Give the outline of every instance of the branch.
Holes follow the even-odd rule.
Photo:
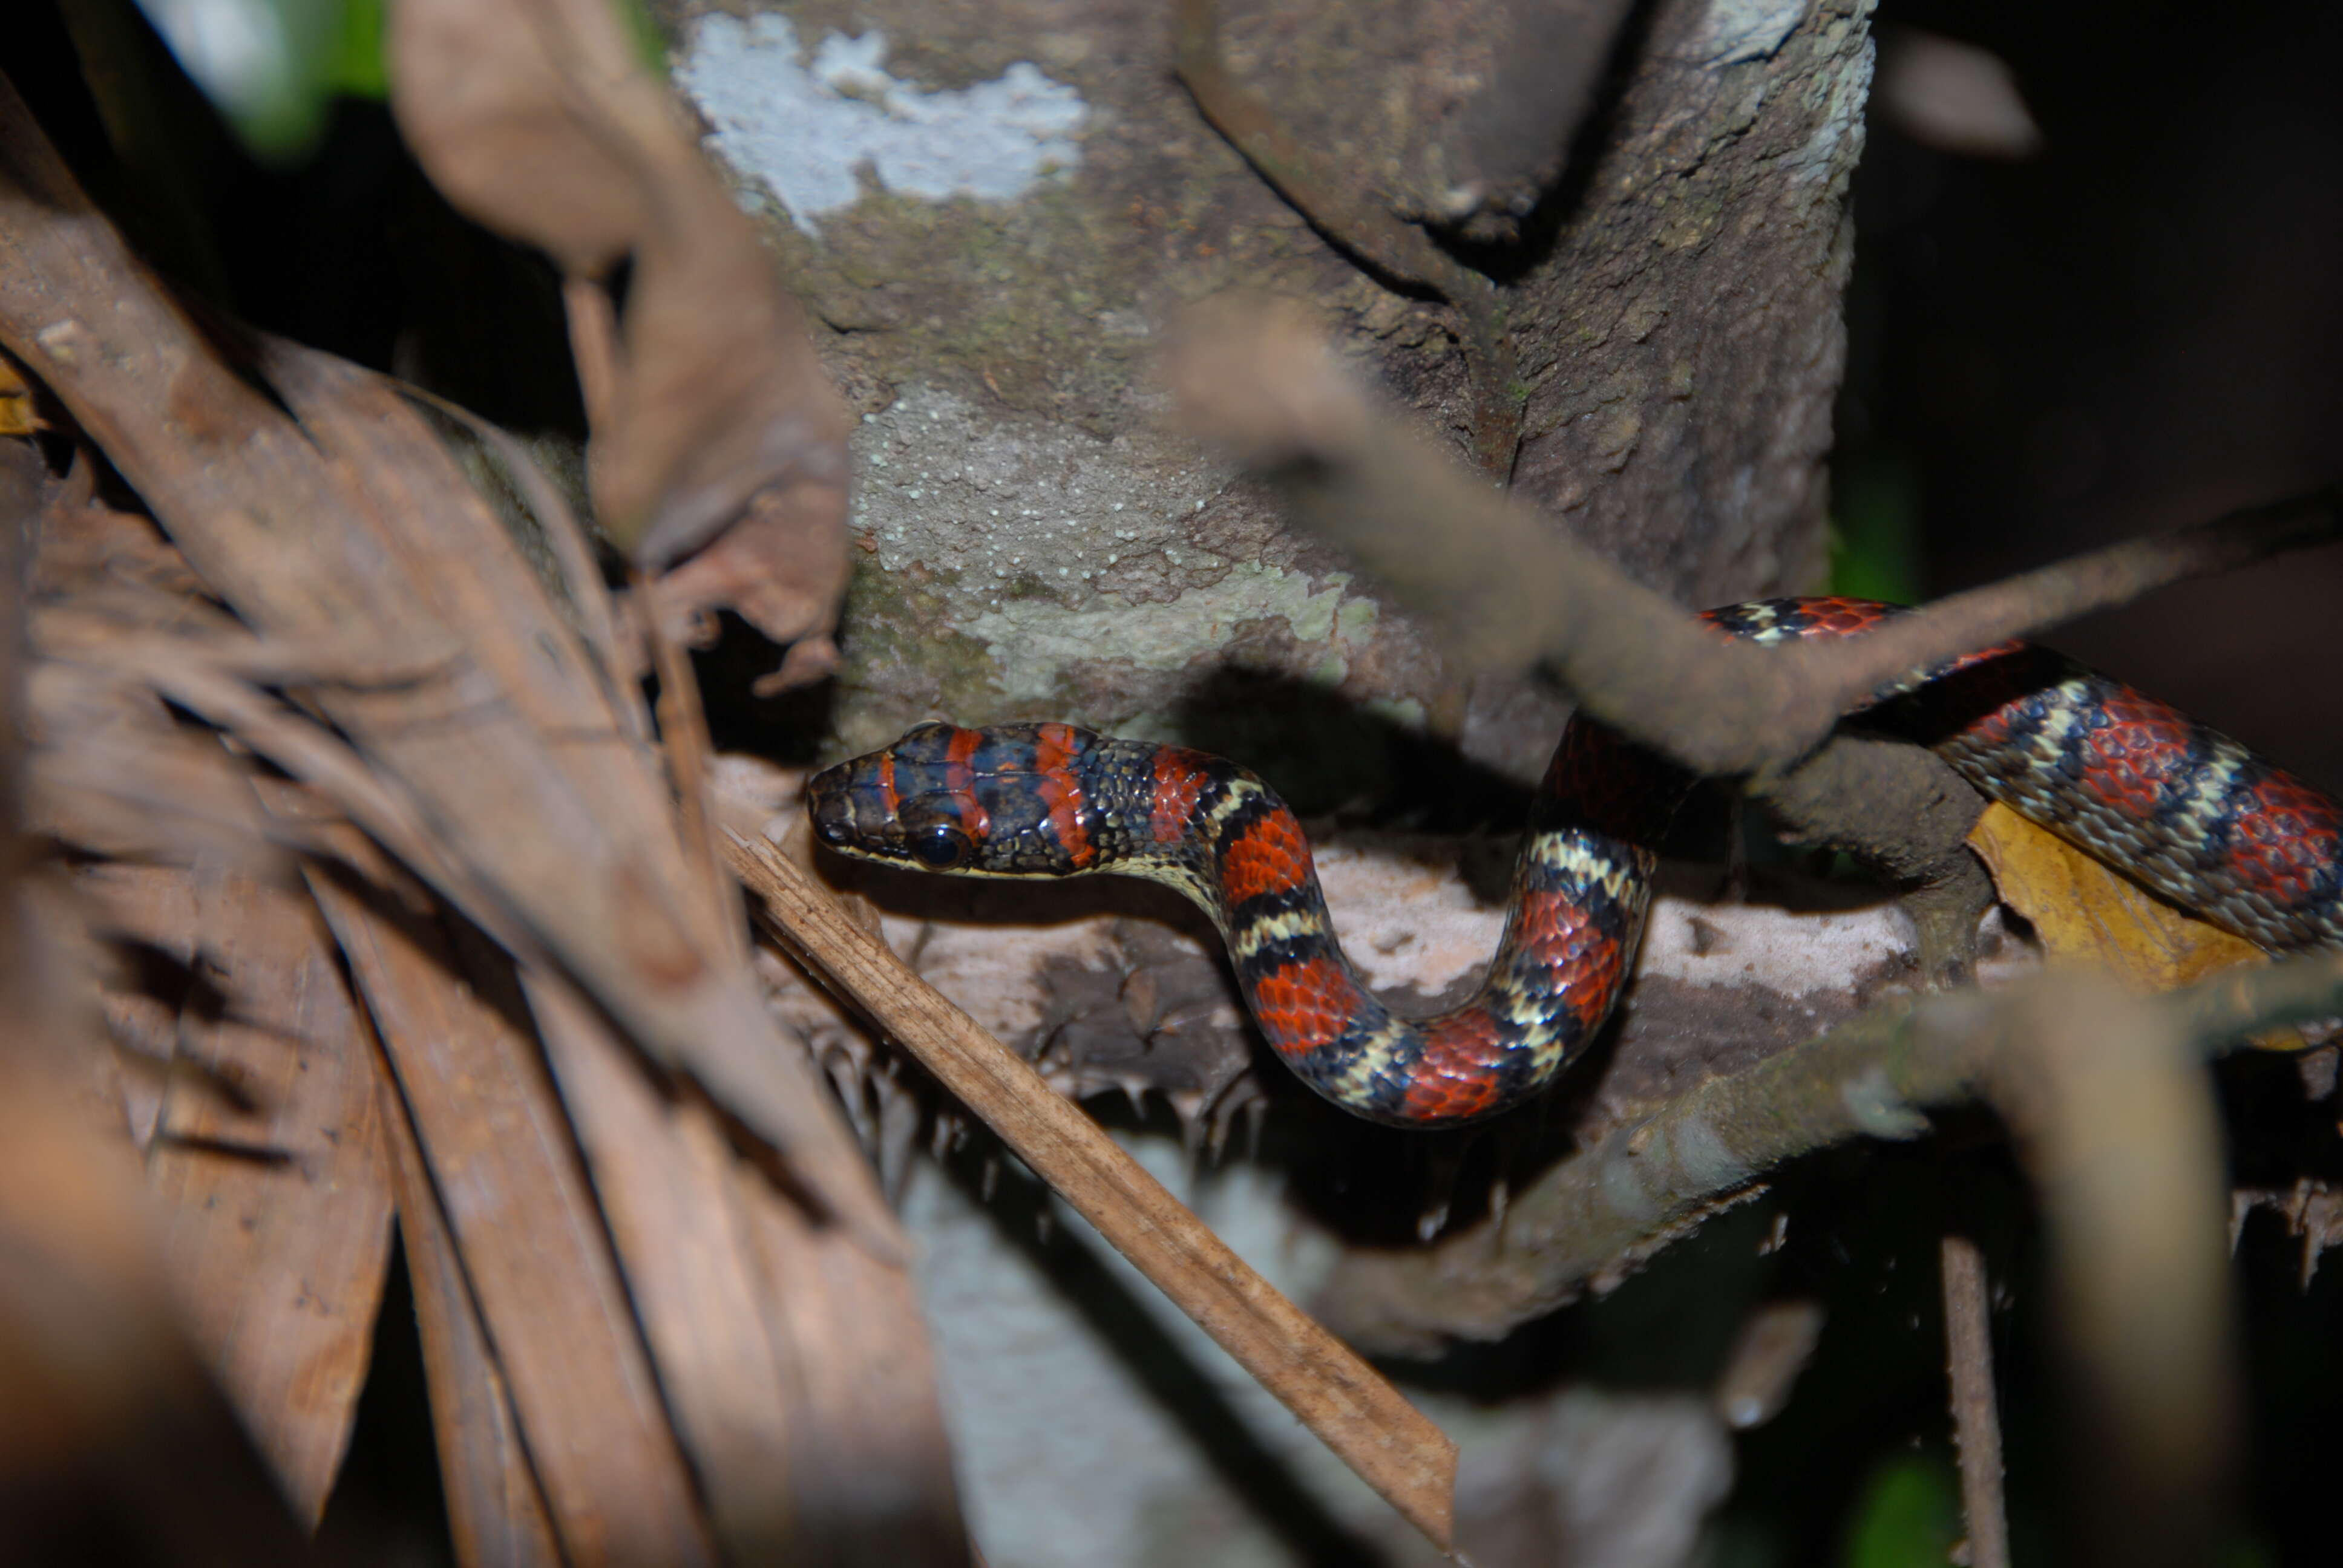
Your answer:
[[[1987,1285],[1982,1253],[1973,1240],[1947,1232],[1941,1240],[1942,1295],[1947,1342],[1947,1361],[1970,1568],[2009,1568],[1999,1421],[1995,1392]]]
[[[1937,602],[1856,639],[1765,648],[1718,639],[1672,602],[1557,530],[1553,520],[1490,490],[1372,402],[1337,367],[1317,330],[1293,314],[1248,305],[1202,314],[1173,346],[1164,367],[1189,429],[1282,482],[1300,518],[1351,550],[1431,624],[1466,668],[1519,673],[1543,668],[1572,690],[1584,710],[1643,744],[1707,776],[1755,776],[1761,785],[1801,763],[1845,713],[1950,658],[2136,598],[2152,588],[2335,538],[2343,528],[2343,491],[2334,486],[2158,538],[2136,540]]]
[[[1331,242],[1391,280],[1435,291],[1462,316],[1468,332],[1468,367],[1473,397],[1473,434],[1475,458],[1483,469],[1502,479],[1509,477],[1522,434],[1522,403],[1510,389],[1517,366],[1493,283],[1458,262],[1307,144],[1288,132],[1270,106],[1230,76],[1221,57],[1218,0],[1178,0],[1175,15],[1178,70],[1204,118],[1229,141],[1265,180]]]
[[[1436,246],[1423,231],[1401,220],[1310,145],[1288,133],[1270,106],[1230,76],[1221,56],[1218,0],[1176,0],[1175,21],[1177,70],[1205,119],[1288,201],[1341,247],[1391,280],[1436,292],[1453,305],[1475,293],[1487,294],[1491,286]]]
[[[1551,1168],[1493,1217],[1425,1251],[1351,1253],[1322,1289],[1319,1310],[1338,1333],[1373,1351],[1424,1354],[1450,1337],[1490,1340],[1593,1289],[1604,1291],[1716,1211],[1754,1195],[1762,1172],[1803,1153],[1865,1137],[1912,1139],[1926,1130],[1926,1110],[1986,1102],[2008,1122],[2047,1213],[2065,1344],[2077,1372],[2077,1407],[2102,1466],[2090,1501],[2097,1539],[2122,1542],[2137,1560],[2185,1562],[2210,1523],[2232,1420],[2227,1361],[2227,1249],[2218,1130],[2198,1059],[2260,1030],[2343,1013],[2343,953],[2321,952],[2152,998],[2134,997],[2089,974],[2053,974],[1990,996],[1974,990],[1896,1000],[1756,1066],[1704,1082],[1651,1116]]]
[[[2193,1050],[2280,1020],[2333,1014],[2343,1000],[2343,957],[2325,955],[2149,1001],[2086,976],[2056,976],[1994,998],[1964,992],[1891,1004],[1745,1071],[1716,1079],[1546,1172],[1503,1213],[1424,1253],[1351,1255],[1322,1293],[1331,1323],[1374,1349],[1421,1351],[1445,1336],[1490,1337],[1620,1275],[1717,1209],[1750,1195],[1759,1173],[1795,1155],[1859,1137],[1916,1137],[1926,1108],[1985,1101],[2001,1111],[2042,1194],[2079,1410],[2098,1457],[2090,1498],[2094,1535],[2137,1560],[2187,1562],[2207,1538],[2230,1417],[2225,1244],[2217,1122]],[[1349,548],[1430,622],[1465,668],[1518,673],[1543,667],[1575,694],[1584,711],[1698,773],[1747,778],[1752,791],[1808,829],[1932,879],[1956,869],[1966,796],[1914,750],[1830,738],[1839,719],[1949,659],[2184,579],[2335,538],[2343,525],[2343,488],[2333,487],[2155,538],[2134,541],[1946,599],[1852,640],[1766,648],[1724,640],[1530,510],[1483,488],[1372,403],[1336,367],[1318,332],[1295,316],[1252,306],[1200,317],[1173,346],[1165,367],[1188,427],[1282,483],[1301,518]],[[1864,811],[1877,780],[1894,783],[1896,812]],[[1948,885],[1948,910],[1976,890]]]
[[[1746,1196],[1763,1172],[1798,1156],[1861,1138],[1913,1139],[1928,1129],[1925,1111],[1984,1101],[2001,1052],[2046,1053],[2040,1042],[2013,1045],[2009,1039],[2039,992],[2061,997],[2085,984],[2081,977],[2057,974],[1990,995],[1971,990],[1890,1000],[1755,1066],[1705,1081],[1638,1122],[1549,1168],[1494,1217],[1455,1232],[1430,1250],[1353,1253],[1326,1289],[1327,1319],[1353,1341],[1396,1353],[1423,1352],[1452,1337],[1487,1340],[1575,1298],[1587,1286],[1605,1292],[1651,1256],[1718,1210]],[[2260,968],[2232,970],[2151,1001],[2157,1022],[2197,1053],[2225,1048],[2262,1030],[2343,1013],[2343,954],[2321,952]],[[2166,1129],[2133,1127],[2130,1134],[2149,1142],[2175,1136]],[[2133,1070],[2120,1060],[2105,1066],[2113,1074]]]

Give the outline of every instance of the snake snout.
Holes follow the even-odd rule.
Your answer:
[[[816,836],[825,844],[834,847],[844,847],[855,840],[856,828],[849,765],[841,765],[815,775],[806,787],[806,801]]]

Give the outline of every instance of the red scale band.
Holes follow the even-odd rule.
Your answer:
[[[1090,870],[1097,858],[1084,821],[1084,791],[1073,766],[1081,750],[1081,732],[1063,724],[1043,724],[1037,732],[1035,769],[1051,832],[1074,870]]]
[[[1479,993],[1463,1007],[1421,1023],[1395,1020],[1355,979],[1331,939],[1307,841],[1292,812],[1233,766],[1190,750],[1108,740],[1058,723],[950,732],[925,726],[889,750],[827,771],[808,787],[822,841],[853,853],[931,864],[935,840],[910,837],[898,785],[919,791],[918,818],[931,831],[940,814],[966,830],[969,870],[1003,875],[1175,868],[1184,886],[1209,865],[1219,883],[1198,892],[1232,930],[1253,1014],[1271,1046],[1317,1090],[1359,1114],[1405,1125],[1451,1124],[1493,1114],[1539,1091],[1603,1024],[1624,983],[1640,938],[1655,835],[1684,784],[1667,767],[1598,725],[1573,723],[1548,769],[1507,940]],[[2343,807],[2149,698],[2016,643],[1949,661],[1896,712],[1931,726],[1930,742],[1974,784],[2269,947],[2343,941]],[[1815,598],[1731,607],[1707,618],[1721,633],[1772,640],[1856,635],[1896,613],[1869,600]],[[1001,827],[985,812],[980,784],[1001,807]]]
[[[1306,885],[1312,874],[1312,862],[1308,844],[1292,813],[1281,806],[1245,827],[1223,849],[1221,858],[1222,883],[1229,908],[1232,910],[1250,899],[1267,894],[1289,892]]]
[[[1253,988],[1250,1004],[1268,1042],[1282,1056],[1304,1056],[1333,1045],[1361,1009],[1363,998],[1343,966],[1332,958],[1316,958],[1281,966],[1262,978]]]

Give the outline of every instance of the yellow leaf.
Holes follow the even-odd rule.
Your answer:
[[[0,437],[22,437],[33,435],[41,426],[35,411],[31,390],[12,364],[4,357],[0,357]]]
[[[2031,922],[2050,961],[2094,963],[2144,991],[2184,987],[2227,968],[2270,961],[2263,950],[2171,904],[1998,802],[1989,804],[1966,840],[1986,862],[2003,901]],[[2301,1049],[2307,1042],[2291,1030],[2257,1037],[2252,1042],[2266,1049]]]

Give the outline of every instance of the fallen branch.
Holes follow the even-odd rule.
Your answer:
[[[1198,315],[1164,365],[1190,429],[1282,483],[1298,517],[1352,550],[1429,623],[1465,668],[1518,674],[1541,668],[1571,690],[1584,711],[1700,775],[1739,778],[1787,838],[1857,855],[1910,890],[1925,972],[1936,982],[1965,974],[1972,933],[1992,894],[1964,844],[1982,802],[1939,759],[1919,748],[1835,730],[1843,716],[1912,683],[1949,658],[2137,598],[2153,588],[2336,538],[2343,528],[2343,487],[2331,487],[2160,537],[2132,541],[1934,603],[1855,638],[1765,647],[1717,638],[1684,610],[1556,528],[1552,519],[1489,489],[1375,404],[1337,365],[1317,328],[1292,311],[1241,304]]]
[[[1392,1505],[1443,1551],[1450,1550],[1456,1451],[1452,1442],[1367,1364],[1249,1267],[1077,1107],[1056,1094],[1030,1064],[989,1034],[843,912],[829,894],[768,843],[728,833],[730,866],[762,902],[760,917],[769,929],[908,1050],[1057,1192]]]

